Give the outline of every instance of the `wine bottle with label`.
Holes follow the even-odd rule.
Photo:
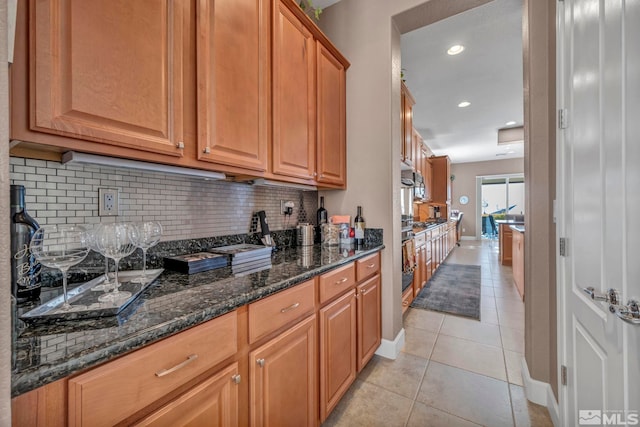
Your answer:
[[[39,227],[38,223],[25,211],[25,188],[21,185],[11,185],[10,198],[10,207],[11,219],[10,228],[11,250],[12,293],[18,302],[38,300],[40,294],[40,265],[32,254],[29,248],[30,241],[32,236]]]
[[[364,217],[362,215],[362,207],[358,205],[357,210],[357,214],[354,221],[355,235],[355,244],[358,249],[364,246],[365,238],[364,240],[365,228],[366,226]]]
[[[315,233],[315,237],[314,239],[315,243],[321,243],[322,240],[321,235],[322,224],[328,223],[328,215],[327,211],[324,207],[324,198],[322,195],[320,198],[320,206],[317,211],[317,217]]]

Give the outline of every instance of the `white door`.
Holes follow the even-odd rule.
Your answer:
[[[640,408],[640,324],[627,323],[610,311],[610,304],[592,299],[582,288],[593,287],[596,295],[606,294],[609,288],[618,289],[622,305],[632,298],[640,302],[640,0],[566,0],[558,2],[559,29],[558,33],[559,107],[566,109],[567,128],[558,132],[558,236],[567,238],[567,254],[558,258],[558,283],[559,363],[567,366],[567,386],[560,386],[560,411],[564,426],[595,425],[637,425]]]

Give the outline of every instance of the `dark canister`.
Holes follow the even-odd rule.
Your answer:
[[[38,223],[25,211],[25,188],[21,185],[11,185],[10,195],[11,213],[11,227],[10,231],[11,241],[11,260],[12,282],[12,293],[16,298],[18,302],[38,299],[40,295],[40,265],[31,253],[29,249],[29,244],[32,236],[39,227]]]

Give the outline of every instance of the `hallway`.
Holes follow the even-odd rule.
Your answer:
[[[512,282],[511,268],[498,264],[498,241],[485,240],[481,241],[462,241],[462,246],[454,249],[445,262],[449,263],[481,265],[481,321],[419,309],[409,309],[404,318],[406,341],[404,349],[395,361],[375,356],[360,375],[323,426],[409,426],[413,427],[436,426],[553,426],[546,408],[527,402],[522,385],[520,366],[524,351],[524,306]]]

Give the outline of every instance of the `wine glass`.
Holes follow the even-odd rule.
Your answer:
[[[146,258],[147,250],[156,245],[160,240],[163,231],[160,223],[156,221],[149,221],[145,222],[132,224],[131,235],[135,246],[142,249],[143,253],[143,270],[141,276],[132,280],[132,282],[145,284],[148,280],[146,273]]]
[[[110,224],[102,224],[96,230],[95,234],[97,247],[104,256],[115,261],[115,269],[114,288],[112,292],[101,295],[98,299],[99,302],[109,302],[116,303],[131,297],[132,293],[125,291],[119,291],[120,284],[118,280],[119,263],[121,259],[131,254],[136,248],[131,238],[131,231],[132,225],[127,223],[112,223]]]
[[[72,308],[68,301],[67,290],[67,273],[70,267],[79,263],[87,256],[89,249],[85,227],[74,225],[48,225],[40,228],[33,234],[30,244],[30,251],[42,265],[60,270],[63,277],[63,290],[64,302],[60,309],[64,311],[72,310]]]
[[[109,258],[105,257],[105,266],[104,281],[101,283],[91,288],[92,291],[104,291],[106,292],[112,288],[112,284],[109,278]],[[88,245],[90,249],[104,256],[100,251],[97,245],[96,235],[97,225],[92,229],[87,232]]]

